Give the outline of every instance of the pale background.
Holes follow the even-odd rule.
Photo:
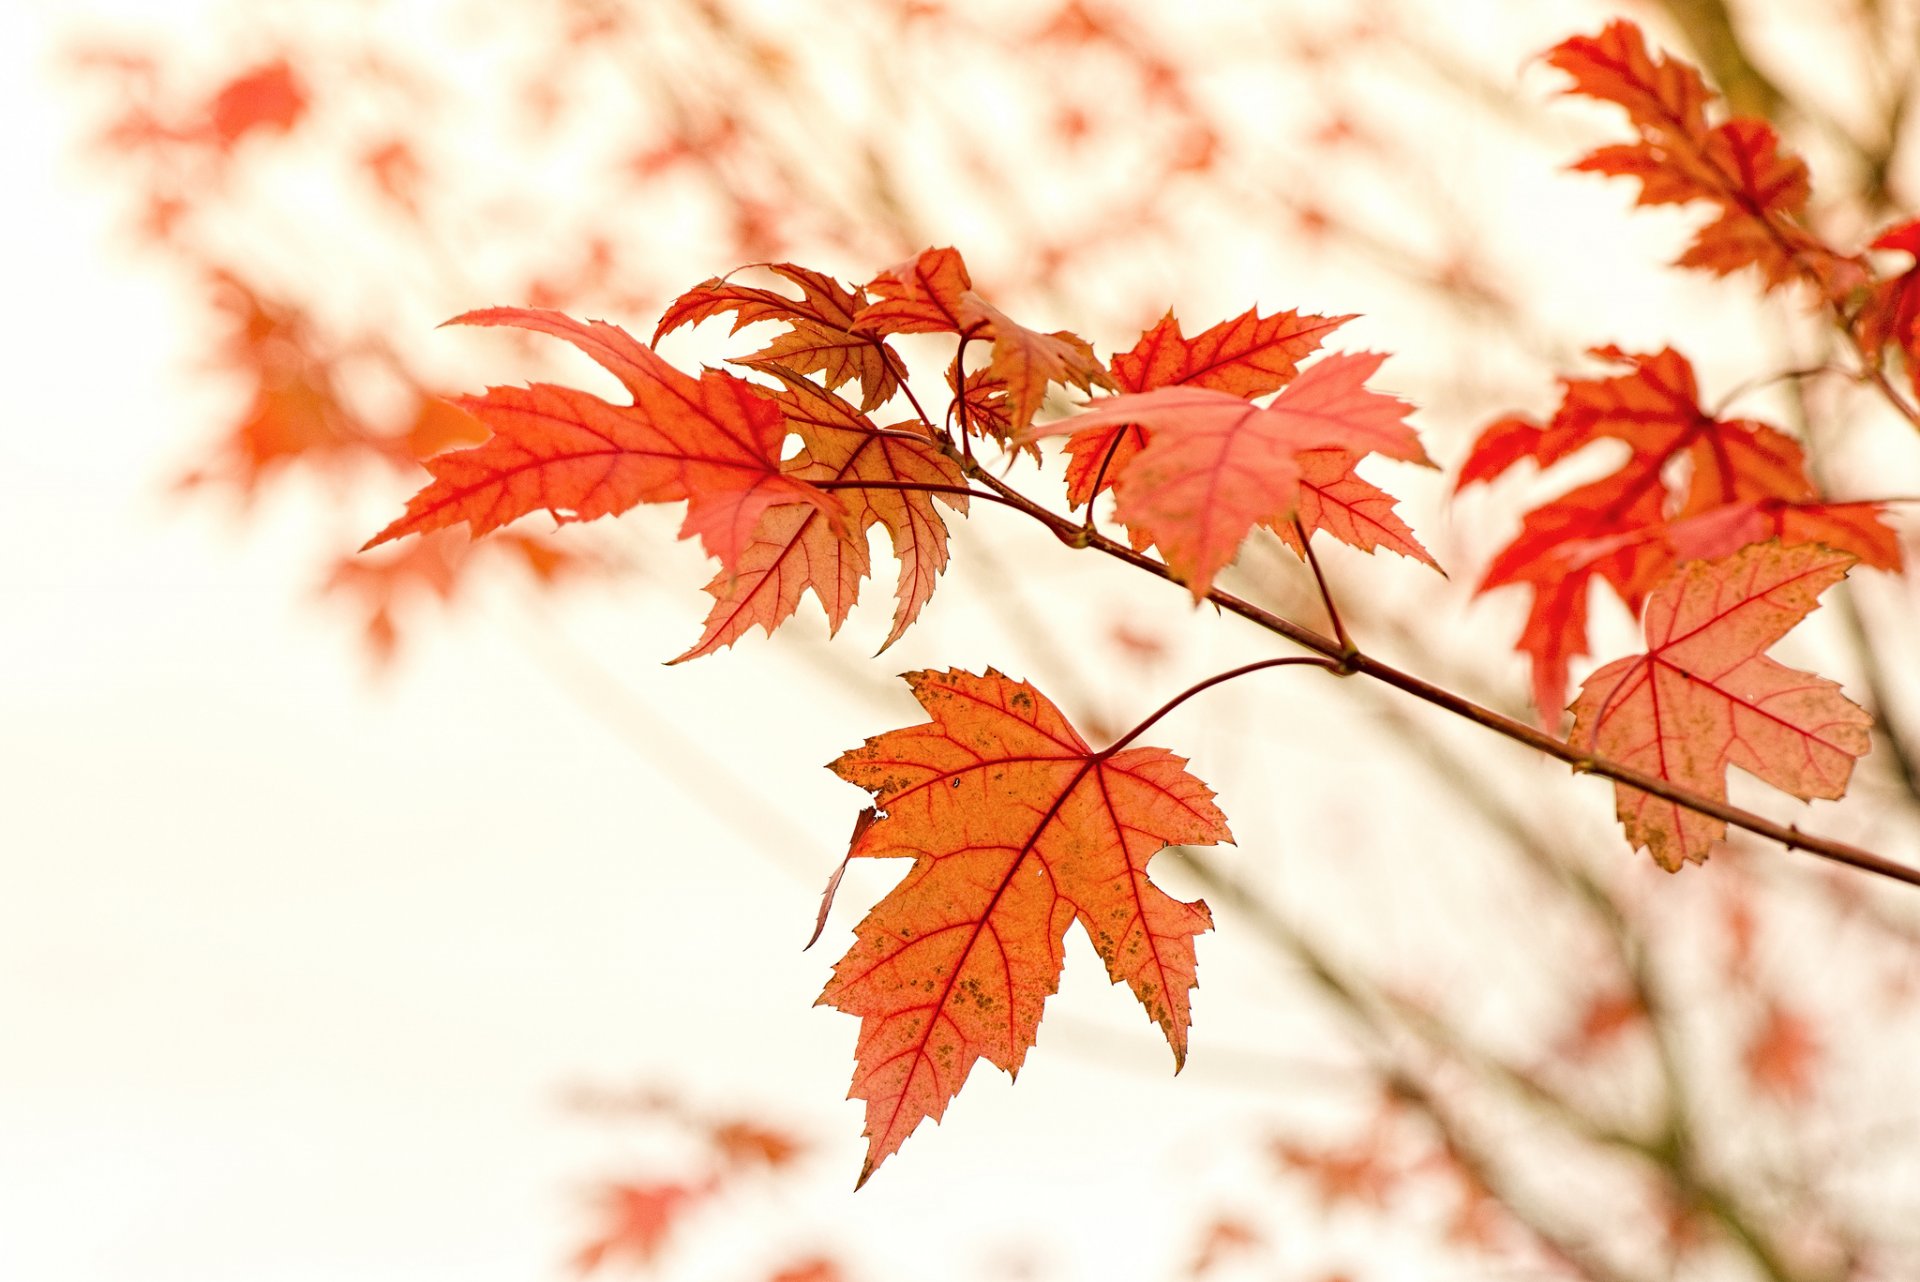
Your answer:
[[[867,1277],[962,1278],[1024,1258],[1065,1279],[1167,1275],[1192,1253],[1192,1227],[1252,1181],[1235,1156],[1249,1118],[1337,1116],[1342,1062],[1312,1012],[1274,1001],[1273,963],[1226,928],[1203,941],[1194,1053],[1181,1080],[1080,939],[1018,1090],[983,1067],[940,1127],[925,1126],[857,1197],[859,1110],[844,1102],[855,1021],[810,1004],[859,913],[888,883],[871,869],[849,876],[826,940],[799,952],[861,795],[819,767],[843,749],[915,716],[893,673],[920,666],[1002,666],[1047,685],[1015,628],[977,604],[997,587],[969,563],[969,528],[924,627],[870,664],[885,608],[869,602],[841,639],[853,685],[818,663],[818,613],[694,665],[657,667],[694,637],[706,569],[660,513],[645,585],[588,584],[551,601],[502,584],[425,626],[394,672],[371,671],[349,620],[321,605],[306,571],[314,531],[354,504],[376,528],[393,499],[288,487],[250,513],[173,494],[167,484],[230,406],[188,376],[204,334],[182,318],[170,283],[118,240],[106,184],[77,161],[56,54],[65,7],[0,8],[0,216],[7,392],[0,436],[0,1266],[8,1282],[270,1282],[552,1278],[582,1233],[585,1182],[650,1160],[611,1129],[567,1114],[562,1095],[578,1081],[662,1083],[710,1105],[759,1110],[818,1142],[822,1180],[758,1212],[732,1246],[714,1225],[698,1231],[685,1276],[752,1277],[812,1241],[844,1247]],[[1330,919],[1365,904],[1375,944],[1436,927],[1436,905],[1467,935],[1526,908],[1512,889],[1473,884],[1471,826],[1449,826],[1444,798],[1394,793],[1392,771],[1339,730],[1339,694],[1313,689],[1288,702],[1238,692],[1183,711],[1152,732],[1219,790],[1249,860]],[[1710,315],[1716,294],[1696,281],[1649,284],[1672,225],[1616,224],[1627,195],[1599,200],[1552,172],[1570,152],[1549,145],[1517,204],[1584,285],[1542,299],[1542,310],[1631,344]],[[1123,572],[1005,532],[980,535],[1030,578],[1034,627],[1101,637],[1139,589],[1144,623],[1174,645],[1165,667],[1091,696],[1122,727],[1196,676],[1267,651],[1252,637]],[[1397,390],[1445,382],[1423,359],[1420,303],[1263,282],[1258,302],[1370,313],[1342,344],[1406,351]],[[1492,535],[1458,529],[1440,509],[1441,477],[1399,475],[1417,529],[1466,587]],[[682,735],[758,795],[740,824],[715,823],[728,783],[693,796],[661,767],[689,759]],[[1215,277],[1169,281],[1167,293],[1200,326],[1253,302],[1228,257]],[[1532,22],[1499,30],[1518,79],[1522,54],[1593,22],[1585,8],[1544,6]],[[1416,566],[1333,554],[1357,595],[1429,590]],[[1559,772],[1469,735],[1522,788],[1561,788]],[[1280,707],[1312,736],[1311,751],[1260,756]],[[1347,1236],[1367,1279],[1412,1278],[1353,1226]],[[1093,333],[1103,352],[1130,336],[1097,317],[1040,316]],[[1463,867],[1407,890],[1401,860]],[[1449,464],[1465,445],[1464,423],[1429,427]],[[1605,831],[1606,798],[1589,788],[1577,822]],[[1483,1000],[1525,1011],[1526,980]],[[1500,648],[1457,638],[1451,648],[1495,662]],[[1339,836],[1364,827],[1369,840],[1349,861]],[[690,263],[685,284],[732,264]]]

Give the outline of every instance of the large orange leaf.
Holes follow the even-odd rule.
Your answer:
[[[1610,102],[1625,108],[1640,137],[1633,143],[1602,147],[1575,165],[1577,169],[1640,180],[1640,205],[1709,202],[1717,214],[1696,236],[1677,264],[1725,275],[1749,266],[1758,269],[1769,289],[1799,277],[1813,283],[1825,294],[1839,299],[1865,278],[1859,264],[1828,249],[1803,223],[1809,192],[1806,163],[1782,149],[1772,128],[1762,120],[1738,117],[1709,127],[1706,114],[1716,98],[1690,64],[1650,52],[1637,25],[1617,19],[1593,37],[1572,37],[1546,53],[1547,60],[1574,80],[1567,92]]]
[[[982,381],[1005,383],[1003,431],[1016,434],[1027,426],[1041,406],[1049,383],[1090,391],[1093,386],[1111,387],[1113,383],[1084,340],[1066,331],[1043,333],[1019,324],[974,292],[969,272],[957,250],[948,247],[927,249],[915,257],[880,273],[865,289],[877,299],[859,311],[852,326],[857,333],[873,335],[946,332],[992,340],[992,354]]]
[[[1802,799],[1836,798],[1844,794],[1854,761],[1868,751],[1870,716],[1839,693],[1836,683],[1780,665],[1763,653],[1815,608],[1819,594],[1844,577],[1854,557],[1819,545],[1755,544],[1723,560],[1689,563],[1674,581],[1651,595],[1644,617],[1647,652],[1612,662],[1589,676],[1573,706],[1572,744],[1718,800],[1725,800],[1727,767],[1734,766]],[[1712,845],[1725,834],[1725,822],[1621,784],[1616,786],[1617,811],[1629,840],[1670,871],[1705,859]]]
[[[849,857],[911,858],[912,870],[858,925],[856,943],[838,963],[820,1001],[862,1018],[852,1096],[865,1100],[869,1151],[861,1182],[928,1116],[938,1121],[980,1057],[1016,1073],[1035,1037],[1045,1001],[1058,987],[1066,929],[1080,921],[1115,983],[1125,981],[1170,1042],[1178,1068],[1185,1055],[1195,974],[1194,937],[1212,926],[1206,905],[1175,900],[1148,881],[1147,862],[1168,844],[1208,845],[1232,839],[1209,789],[1185,771],[1183,760],[1159,748],[1133,747],[1111,754],[1093,751],[1055,706],[1030,685],[991,671],[914,672],[906,678],[931,721],[875,737],[832,763],[836,773],[872,792],[881,817],[857,827]]]
[[[742,359],[747,362],[775,361],[803,375],[819,375],[830,390],[855,379],[862,387],[861,409],[868,414],[896,395],[900,382],[899,360],[878,337],[852,332],[853,317],[870,301],[863,291],[852,290],[826,275],[791,263],[765,264],[767,270],[800,287],[801,296],[797,299],[769,290],[736,284],[722,278],[711,279],[679,296],[665,311],[653,336],[653,344],[675,329],[729,312],[735,315],[730,334],[754,323],[777,322],[788,327],[764,348]]]
[[[632,405],[615,405],[582,391],[548,384],[490,388],[484,396],[457,400],[495,434],[480,446],[433,456],[424,464],[436,479],[409,501],[406,513],[368,541],[366,547],[466,521],[475,538],[532,511],[546,509],[559,521],[584,521],[624,511],[641,502],[688,502],[680,537],[699,535],[707,551],[731,569],[738,566],[760,517],[779,504],[805,503],[839,522],[843,504],[782,469],[785,418],[774,400],[741,379],[711,369],[697,379],[678,371],[618,327],[599,321],[584,323],[545,309],[496,308],[467,313],[450,323],[517,326],[559,337],[575,345],[614,375],[634,397]]]
[[[1024,439],[1079,433],[1106,427],[1140,423],[1150,437],[1118,474],[1116,516],[1137,538],[1158,546],[1172,572],[1199,600],[1254,526],[1285,521],[1296,511],[1301,490],[1301,453],[1336,448],[1357,456],[1371,452],[1431,466],[1414,430],[1403,421],[1410,407],[1394,397],[1367,389],[1364,382],[1386,358],[1373,353],[1339,353],[1323,357],[1287,385],[1268,406],[1258,406],[1232,393],[1189,384],[1096,400],[1087,412],[1031,430]]]
[[[756,623],[769,633],[794,613],[803,594],[811,589],[826,611],[831,631],[836,631],[852,609],[870,565],[865,533],[876,524],[887,530],[900,566],[895,623],[882,648],[892,644],[914,620],[948,561],[946,524],[935,505],[936,498],[964,515],[966,496],[886,488],[889,483],[936,484],[965,488],[965,477],[916,422],[902,425],[884,434],[842,398],[772,362],[743,361],[782,381],[786,389],[776,397],[789,425],[801,436],[805,449],[786,462],[787,473],[808,482],[861,482],[875,487],[837,490],[848,516],[841,530],[820,509],[808,504],[783,504],[765,512],[737,566],[719,572],[706,589],[716,599],[699,641],[675,662],[710,653],[731,643]]]
[[[1297,375],[1299,362],[1318,348],[1323,337],[1354,317],[1305,315],[1289,310],[1261,318],[1256,307],[1187,339],[1171,310],[1141,336],[1132,349],[1112,356],[1109,364],[1114,383],[1121,392],[1136,393],[1177,385],[1205,387],[1250,399],[1280,390]],[[1138,424],[1121,424],[1079,432],[1068,441],[1067,495],[1072,506],[1078,507],[1113,486],[1126,465],[1146,442],[1146,429]]]
[[[1629,354],[1609,346],[1593,354],[1626,367],[1626,372],[1604,378],[1564,380],[1562,404],[1544,427],[1511,417],[1486,428],[1462,468],[1458,488],[1496,478],[1524,458],[1548,467],[1599,443],[1628,452],[1616,469],[1540,505],[1525,516],[1521,532],[1494,557],[1477,591],[1523,583],[1533,591],[1532,607],[1516,648],[1531,657],[1535,705],[1550,722],[1565,707],[1570,663],[1587,652],[1587,595],[1592,581],[1606,582],[1635,612],[1682,558],[1727,553],[1724,537],[1738,529],[1761,539],[1773,534],[1823,540],[1877,566],[1899,565],[1898,545],[1873,504],[1825,504],[1809,478],[1799,444],[1763,422],[1719,419],[1700,408],[1694,369],[1680,353]]]

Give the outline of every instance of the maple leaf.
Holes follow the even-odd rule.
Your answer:
[[[725,1165],[736,1167],[764,1166],[771,1169],[779,1169],[790,1165],[804,1152],[806,1145],[787,1133],[750,1120],[729,1117],[711,1125],[708,1138]]]
[[[1762,653],[1814,609],[1820,593],[1844,577],[1855,557],[1813,544],[1785,547],[1769,541],[1718,561],[1689,563],[1674,580],[1651,595],[1644,616],[1647,652],[1612,662],[1589,675],[1573,708],[1572,744],[1719,801],[1726,798],[1726,770],[1731,764],[1801,799],[1840,797],[1856,760],[1868,750],[1870,717],[1826,679],[1785,667]],[[1616,810],[1632,845],[1645,848],[1662,867],[1675,872],[1687,861],[1703,862],[1726,822],[1617,783]]]
[[[465,410],[441,397],[429,396],[421,398],[415,413],[396,443],[396,453],[403,453],[409,461],[415,461],[459,447],[469,447],[483,443],[490,434],[485,425]]]
[[[1170,752],[1145,746],[1095,753],[1055,706],[1034,688],[990,669],[984,674],[921,671],[905,677],[931,721],[878,736],[832,763],[836,774],[871,791],[881,815],[857,827],[848,858],[912,858],[910,872],[863,920],[819,1001],[862,1018],[851,1096],[866,1100],[867,1157],[860,1183],[928,1116],[938,1121],[980,1057],[1015,1074],[1034,1043],[1045,999],[1058,988],[1066,929],[1079,920],[1115,983],[1125,981],[1168,1039],[1178,1068],[1185,1056],[1195,965],[1193,938],[1212,926],[1205,903],[1176,901],[1148,880],[1147,862],[1168,844],[1209,845],[1232,839],[1210,791]]]
[[[600,1190],[599,1200],[606,1227],[575,1254],[574,1267],[582,1275],[590,1274],[615,1257],[625,1256],[643,1264],[653,1262],[687,1211],[711,1193],[711,1186],[674,1183],[645,1184],[611,1183]]]
[[[1600,379],[1564,379],[1562,402],[1547,425],[1507,417],[1486,428],[1467,458],[1457,488],[1495,479],[1524,458],[1547,468],[1598,442],[1624,443],[1629,453],[1614,471],[1548,501],[1526,514],[1519,534],[1495,555],[1475,593],[1515,584],[1529,586],[1534,598],[1516,648],[1530,657],[1535,706],[1551,721],[1565,705],[1571,662],[1587,652],[1588,588],[1596,579],[1609,585],[1635,613],[1682,558],[1731,553],[1726,536],[1735,531],[1761,538],[1776,534],[1822,539],[1875,565],[1898,565],[1898,545],[1874,504],[1825,504],[1815,491],[1798,444],[1764,422],[1718,419],[1701,409],[1692,364],[1672,349],[1637,355],[1606,346],[1592,355],[1627,367],[1625,372]]]
[[[983,373],[985,381],[1005,384],[1005,433],[1024,430],[1041,406],[1049,383],[1090,391],[1093,386],[1112,387],[1111,380],[1084,339],[1065,331],[1043,333],[1018,324],[973,291],[970,275],[959,253],[950,247],[927,249],[913,259],[881,272],[865,289],[876,298],[859,312],[852,325],[856,332],[873,335],[945,332],[992,339],[992,356]]]
[[[879,337],[853,332],[853,317],[870,301],[864,292],[848,288],[827,275],[790,263],[769,263],[764,268],[801,288],[798,300],[771,290],[738,285],[724,278],[713,278],[679,296],[665,311],[651,340],[653,345],[678,328],[729,312],[735,316],[729,334],[756,323],[778,322],[789,328],[766,346],[738,363],[776,362],[803,375],[819,374],[830,391],[857,380],[862,388],[861,410],[871,414],[899,391],[901,366],[898,358]]]
[[[1006,385],[1006,430],[1010,434],[1019,432],[1029,425],[1043,403],[1047,385],[1073,386],[1089,393],[1095,385],[1110,389],[1112,382],[1085,340],[1067,331],[1044,333],[1021,326],[978,296],[968,296],[966,303],[969,313],[982,319],[993,340],[991,359],[984,373],[991,379],[1003,380]]]
[[[1400,1183],[1402,1173],[1387,1150],[1387,1134],[1377,1126],[1345,1146],[1334,1148],[1310,1147],[1276,1139],[1270,1148],[1276,1160],[1287,1169],[1300,1173],[1314,1188],[1323,1211],[1351,1203],[1382,1211]]]
[[[1775,998],[1768,1001],[1759,1025],[1753,1032],[1742,1054],[1742,1065],[1753,1089],[1790,1103],[1806,1103],[1813,1094],[1822,1048],[1811,1019]]]
[[[221,148],[231,148],[243,137],[258,130],[286,133],[306,114],[309,98],[305,87],[288,60],[281,58],[244,73],[226,83],[206,106],[205,134]]]
[[[804,592],[811,590],[827,612],[830,632],[836,632],[854,605],[870,564],[865,532],[876,524],[887,530],[900,566],[894,626],[880,649],[889,647],[916,618],[948,561],[947,527],[935,504],[936,498],[964,515],[966,495],[886,488],[889,483],[940,484],[965,489],[965,477],[916,422],[903,424],[882,435],[868,419],[843,399],[777,364],[742,361],[782,381],[785,389],[774,397],[805,447],[784,465],[785,473],[806,482],[863,482],[875,488],[839,490],[846,516],[840,529],[819,507],[786,503],[766,510],[738,562],[716,575],[706,590],[716,599],[699,641],[674,662],[707,654],[731,643],[757,623],[769,634],[794,613]]]
[[[1920,396],[1920,218],[1888,228],[1871,243],[1871,248],[1886,251],[1905,252],[1916,262],[1902,274],[1875,283],[1854,322],[1862,350],[1873,360],[1889,342],[1901,350],[1916,396]]]
[[[1443,569],[1394,510],[1395,498],[1358,475],[1355,469],[1361,457],[1345,449],[1305,450],[1295,457],[1300,470],[1299,489],[1294,516],[1307,536],[1320,530],[1348,545],[1369,553],[1380,547],[1423,563],[1444,574]],[[1304,559],[1305,549],[1292,521],[1278,520],[1265,523],[1284,544]]]
[[[1547,61],[1573,79],[1568,92],[1623,106],[1640,136],[1639,142],[1599,148],[1574,166],[1578,170],[1639,179],[1641,206],[1710,202],[1718,211],[1676,263],[1725,276],[1750,265],[1758,269],[1769,289],[1799,277],[1813,282],[1827,297],[1842,298],[1865,278],[1860,265],[1826,247],[1803,223],[1810,188],[1804,161],[1782,149],[1771,126],[1757,119],[1735,118],[1709,127],[1706,110],[1717,98],[1690,64],[1650,52],[1637,25],[1616,19],[1594,37],[1572,37],[1546,52]]]
[[[1899,570],[1904,558],[1897,534],[1883,522],[1887,504],[1878,501],[1830,502],[1767,498],[1726,503],[1690,517],[1683,517],[1610,536],[1563,544],[1564,563],[1571,571],[1638,542],[1659,542],[1670,562],[1719,559],[1748,545],[1774,539],[1784,544],[1821,543],[1853,553],[1861,562],[1880,569]]]
[[[355,598],[365,618],[364,629],[370,654],[379,665],[391,662],[398,650],[400,630],[396,620],[397,607],[410,598],[427,597],[450,603],[473,573],[474,558],[508,556],[545,586],[595,566],[594,559],[542,537],[506,533],[477,546],[453,531],[436,531],[387,556],[346,555],[334,564],[322,590]]]
[[[1296,510],[1301,492],[1301,453],[1336,448],[1357,456],[1371,452],[1431,466],[1414,430],[1403,422],[1410,406],[1396,398],[1366,389],[1365,382],[1386,357],[1371,353],[1337,353],[1322,358],[1285,386],[1265,408],[1229,392],[1189,384],[1100,399],[1081,414],[1033,429],[1017,440],[1079,433],[1095,428],[1138,423],[1151,435],[1118,475],[1116,516],[1137,537],[1158,546],[1172,572],[1199,600],[1254,526],[1287,521]]]
[[[1316,350],[1324,336],[1354,317],[1330,317],[1286,311],[1261,318],[1256,307],[1188,339],[1171,310],[1142,335],[1130,351],[1113,355],[1108,365],[1115,385],[1123,393],[1139,393],[1161,387],[1186,385],[1209,388],[1250,399],[1280,390],[1298,374],[1298,362]],[[1074,508],[1089,502],[1099,493],[1112,488],[1128,462],[1147,443],[1146,429],[1138,424],[1118,424],[1077,433],[1068,442],[1068,499]]]
[[[1577,1020],[1556,1045],[1555,1053],[1572,1061],[1587,1061],[1617,1045],[1627,1033],[1644,1026],[1648,1014],[1637,993],[1622,988],[1598,988],[1587,996]]]
[[[992,439],[1007,448],[1025,449],[1037,463],[1040,456],[1038,445],[1029,443],[1019,448],[1012,444],[1013,429],[1007,379],[986,368],[965,370],[963,389],[960,384],[959,358],[957,353],[946,373],[948,387],[956,389],[956,402],[965,412],[967,430]]]
[[[598,320],[584,324],[556,311],[498,307],[467,313],[448,323],[513,326],[550,334],[573,344],[613,374],[634,397],[632,405],[616,405],[575,389],[545,384],[490,388],[484,397],[462,397],[456,401],[495,433],[483,445],[433,456],[423,463],[435,479],[409,502],[406,512],[368,541],[363,550],[400,537],[466,522],[475,538],[532,511],[546,509],[559,521],[584,521],[625,511],[640,502],[688,502],[681,538],[698,535],[707,551],[728,567],[738,567],[760,516],[780,504],[810,504],[835,521],[842,519],[842,503],[783,470],[780,456],[787,428],[778,404],[743,380],[713,369],[696,379],[678,371],[618,327]]]

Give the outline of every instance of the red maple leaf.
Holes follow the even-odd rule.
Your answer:
[[[1806,1016],[1777,999],[1769,999],[1760,1021],[1743,1049],[1742,1064],[1751,1085],[1758,1091],[1789,1103],[1804,1103],[1812,1096],[1822,1048],[1812,1023]]]
[[[1132,350],[1112,356],[1109,365],[1115,386],[1124,393],[1139,393],[1161,387],[1185,385],[1209,388],[1250,399],[1280,390],[1298,374],[1298,362],[1314,352],[1326,335],[1354,317],[1330,317],[1286,311],[1261,318],[1256,308],[1187,339],[1172,311],[1141,335]],[[1126,465],[1146,442],[1146,429],[1138,424],[1118,424],[1079,432],[1069,439],[1068,499],[1077,508],[1113,486]]]
[[[1264,408],[1230,392],[1189,384],[1096,400],[1087,412],[1030,430],[1023,439],[1080,433],[1106,427],[1141,424],[1150,436],[1116,477],[1116,515],[1138,542],[1157,545],[1172,572],[1199,600],[1254,526],[1288,521],[1299,507],[1303,469],[1299,456],[1309,451],[1337,449],[1356,457],[1372,452],[1431,466],[1414,430],[1403,422],[1409,405],[1364,385],[1386,357],[1370,353],[1337,353],[1322,358],[1285,386]]]
[[[424,461],[435,480],[411,499],[405,514],[367,541],[367,549],[399,537],[466,522],[475,538],[532,511],[547,509],[558,521],[583,521],[621,512],[641,502],[688,502],[681,538],[698,534],[708,552],[728,567],[738,567],[761,515],[780,504],[810,504],[835,521],[842,520],[842,503],[783,470],[780,456],[787,426],[778,404],[751,384],[720,371],[708,370],[698,380],[678,371],[615,325],[596,321],[583,324],[555,311],[501,308],[467,313],[448,323],[517,326],[566,339],[615,375],[634,398],[632,405],[615,405],[583,391],[548,384],[492,388],[483,396],[456,401],[495,433],[480,446],[441,454]]]
[[[581,1275],[590,1274],[612,1259],[626,1257],[640,1264],[652,1263],[685,1213],[711,1192],[711,1185],[692,1186],[678,1183],[632,1184],[611,1182],[600,1191],[599,1199],[604,1228],[575,1254],[574,1266]]]
[[[965,476],[916,423],[906,423],[881,434],[867,418],[840,397],[774,363],[744,362],[780,380],[786,386],[776,397],[790,427],[801,436],[805,448],[783,464],[787,474],[806,482],[864,482],[874,487],[838,490],[847,517],[839,528],[818,506],[786,503],[766,510],[738,562],[720,572],[706,588],[715,600],[700,640],[675,662],[707,654],[731,643],[756,623],[769,633],[794,613],[804,592],[811,590],[827,612],[830,631],[837,631],[854,605],[869,565],[866,531],[877,524],[888,531],[900,568],[895,624],[881,648],[890,646],[916,618],[948,561],[946,523],[934,504],[937,499],[964,515],[968,503],[965,495],[885,488],[889,482],[946,485],[965,489]]]
[[[1843,795],[1855,760],[1868,750],[1870,716],[1840,694],[1837,684],[1768,659],[1763,653],[1812,610],[1821,592],[1844,577],[1853,556],[1816,545],[1784,546],[1769,541],[1719,561],[1691,563],[1648,600],[1644,621],[1648,650],[1606,665],[1589,676],[1573,706],[1572,744],[1719,801],[1726,798],[1726,770],[1732,765],[1804,800]],[[1647,849],[1660,866],[1675,872],[1687,861],[1702,862],[1727,825],[1721,820],[1618,783],[1616,809],[1631,844]]]
[[[1608,584],[1634,612],[1683,558],[1726,555],[1745,543],[1775,535],[1825,541],[1877,566],[1898,566],[1900,549],[1877,504],[1830,504],[1819,498],[1797,443],[1763,422],[1718,419],[1702,409],[1691,363],[1670,348],[1647,356],[1607,347],[1593,355],[1628,367],[1626,372],[1605,378],[1564,380],[1562,403],[1546,426],[1510,417],[1486,428],[1465,462],[1456,488],[1495,479],[1523,458],[1547,468],[1601,441],[1625,445],[1629,453],[1614,471],[1548,501],[1526,515],[1520,533],[1493,558],[1476,592],[1521,583],[1532,589],[1534,602],[1516,647],[1531,658],[1535,705],[1550,722],[1565,705],[1571,662],[1587,652],[1588,587],[1595,579]]]
[[[848,858],[912,858],[913,868],[858,926],[856,942],[835,968],[820,1001],[862,1018],[852,1096],[865,1100],[869,1150],[860,1183],[928,1116],[938,1120],[980,1057],[1016,1073],[1035,1038],[1045,999],[1058,988],[1066,929],[1079,920],[1116,983],[1125,981],[1170,1042],[1177,1069],[1185,1056],[1195,965],[1193,937],[1212,926],[1205,904],[1175,901],[1148,880],[1147,862],[1168,844],[1209,845],[1232,839],[1210,791],[1165,750],[1143,746],[1096,753],[1037,689],[991,671],[914,672],[906,678],[931,721],[878,736],[832,763],[837,774],[871,791],[881,815],[857,827]]]
[[[1294,458],[1300,469],[1299,488],[1294,515],[1307,536],[1321,530],[1348,545],[1367,552],[1382,548],[1424,563],[1444,574],[1443,570],[1395,510],[1396,498],[1358,475],[1356,468],[1362,456],[1346,450],[1327,449],[1303,451]],[[1265,523],[1285,545],[1304,558],[1305,550],[1291,520],[1271,520]]]
[[[830,391],[853,379],[863,388],[860,409],[871,414],[899,391],[901,367],[898,357],[876,336],[852,331],[854,316],[871,301],[863,291],[850,288],[824,274],[790,263],[764,264],[766,269],[801,288],[798,300],[774,291],[735,284],[724,278],[713,278],[677,297],[663,315],[652,338],[653,346],[674,329],[730,312],[735,315],[730,334],[755,323],[776,322],[788,328],[762,349],[741,359],[742,363],[776,362],[802,375],[819,375]]]
[[[309,99],[306,88],[286,58],[280,58],[230,79],[214,96],[206,107],[205,133],[218,147],[231,148],[244,136],[261,129],[283,133],[291,130],[306,113]]]
[[[1902,353],[1916,396],[1920,396],[1920,218],[1887,229],[1870,244],[1873,249],[1907,253],[1916,262],[1900,275],[1877,281],[1854,322],[1862,350],[1874,360],[1885,346],[1891,343]]]
[[[1640,180],[1639,205],[1709,202],[1716,207],[1716,217],[1700,230],[1677,264],[1725,275],[1749,266],[1759,269],[1768,289],[1798,278],[1812,282],[1825,296],[1841,299],[1866,278],[1860,264],[1829,249],[1803,223],[1809,190],[1806,163],[1782,148],[1771,126],[1759,119],[1735,118],[1709,127],[1706,113],[1717,98],[1692,65],[1650,52],[1637,25],[1617,19],[1593,37],[1572,37],[1547,52],[1546,60],[1574,80],[1567,92],[1623,106],[1640,136],[1637,142],[1599,148],[1574,166],[1580,170]]]
[[[1348,1144],[1335,1147],[1308,1146],[1284,1140],[1275,1140],[1271,1150],[1278,1163],[1304,1177],[1313,1187],[1323,1211],[1350,1204],[1383,1210],[1401,1182],[1402,1172],[1388,1150],[1388,1136],[1384,1128],[1376,1125]]]
[[[1049,383],[1090,391],[1093,386],[1111,387],[1111,380],[1084,339],[1064,331],[1045,333],[1020,325],[973,291],[970,275],[959,253],[951,248],[932,248],[876,276],[865,289],[877,299],[857,313],[854,331],[871,335],[946,332],[992,340],[992,355],[984,377],[1005,383],[1005,433],[1024,430],[1042,403]]]

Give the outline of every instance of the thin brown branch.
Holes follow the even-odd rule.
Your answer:
[[[1310,533],[1296,515],[1292,522],[1293,528],[1300,543],[1302,554],[1312,572],[1322,604],[1326,611],[1336,639],[1346,653],[1357,655],[1359,650],[1354,645],[1343,623],[1321,566],[1311,547]]]
[[[1920,887],[1920,869],[1901,864],[1851,844],[1802,832],[1797,826],[1781,824],[1721,800],[1700,794],[1610,759],[1581,750],[1547,732],[1494,711],[1265,610],[1220,589],[1210,589],[1206,599],[1272,633],[1339,663],[1342,674],[1364,675],[1570,765],[1576,773],[1593,774],[1636,789],[1799,851],[1908,884]],[[1166,564],[1103,535],[1088,533],[1081,525],[1041,507],[995,477],[976,471],[976,478],[1000,495],[1004,502],[1045,525],[1068,546],[1091,548],[1174,584],[1179,580]]]

